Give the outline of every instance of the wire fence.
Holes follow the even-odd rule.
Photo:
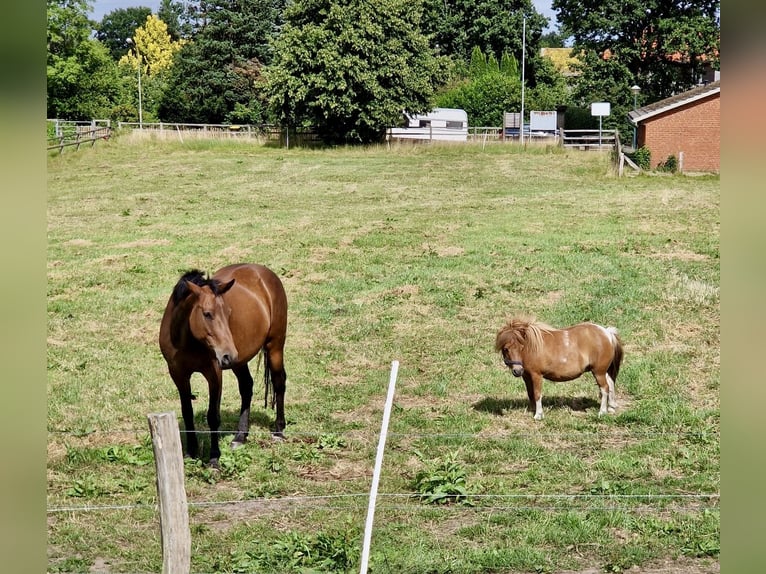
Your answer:
[[[717,508],[720,500],[720,492],[622,494],[613,492],[532,494],[510,493],[465,494],[460,497],[470,504],[442,505],[422,504],[419,494],[411,492],[381,492],[377,495],[382,501],[376,506],[382,510],[439,510],[510,511],[533,510],[559,511],[582,510],[594,511],[621,510],[640,512],[656,511],[657,503],[672,504],[677,509],[688,509],[692,503],[700,508]],[[368,492],[296,496],[278,496],[218,501],[188,501],[189,508],[203,508],[248,505],[259,506],[259,512],[284,511],[285,506],[307,505],[314,509],[363,511],[369,496]],[[527,431],[518,431],[483,433],[416,433],[388,432],[389,438],[415,440],[450,439],[472,441],[504,440],[515,438],[527,440],[534,436],[541,437],[561,435],[561,431],[541,429],[532,434]],[[124,504],[51,506],[46,509],[49,514],[87,512],[157,510],[156,504]],[[674,431],[662,430],[636,429],[631,431],[632,437],[654,439],[676,439],[689,438],[693,440],[718,441],[719,431],[713,430],[704,437],[699,437],[697,432],[678,429]],[[377,438],[379,432],[372,430],[339,433],[328,431],[302,431],[288,434],[297,439],[319,439],[328,435],[371,443]],[[69,436],[75,439],[85,439],[93,435],[131,434],[137,436],[149,436],[145,429],[90,429],[82,431],[63,429],[48,429],[48,434]],[[579,429],[568,433],[567,437],[570,441],[599,439],[598,433]],[[250,432],[251,438],[270,437],[272,432],[256,430]],[[180,428],[179,433],[213,434],[208,429],[189,431]],[[215,432],[221,435],[234,435],[234,431],[220,430]],[[497,502],[515,503],[498,505]]]

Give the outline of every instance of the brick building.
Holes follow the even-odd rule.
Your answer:
[[[632,111],[628,115],[629,119],[637,128],[637,147],[646,147],[651,151],[652,168],[664,162],[671,156],[676,157],[679,171],[690,172],[720,172],[720,80],[719,80],[676,95]]]
[[[718,80],[634,110],[627,115],[636,127],[636,147],[647,147],[652,155],[652,168],[666,161],[670,155],[675,157],[680,171],[693,171],[716,172],[720,171],[721,161],[721,81]]]

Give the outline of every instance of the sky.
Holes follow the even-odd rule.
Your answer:
[[[90,17],[94,20],[101,21],[104,15],[116,9],[134,7],[147,7],[151,9],[153,13],[157,13],[162,0],[91,0],[93,8]],[[554,30],[556,23],[555,15],[552,9],[552,0],[532,0],[537,12],[548,18],[549,22],[548,30]]]

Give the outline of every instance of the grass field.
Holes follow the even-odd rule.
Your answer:
[[[48,572],[160,572],[162,560],[152,452],[146,414],[181,409],[156,341],[163,306],[182,271],[195,267],[211,272],[230,262],[255,261],[269,266],[283,279],[290,303],[287,348],[286,441],[274,443],[267,432],[275,413],[264,408],[257,388],[249,444],[235,451],[224,448],[219,474],[196,461],[186,462],[186,479],[192,535],[192,572],[358,572],[368,493],[392,359],[401,362],[372,538],[372,573],[621,572],[635,566],[692,572],[717,572],[720,534],[719,177],[650,175],[616,178],[604,155],[546,148],[470,145],[288,151],[244,143],[135,141],[123,136],[89,149],[48,157],[48,415]],[[496,330],[516,311],[532,313],[558,327],[585,320],[618,326],[627,352],[617,384],[618,413],[598,418],[597,387],[589,374],[569,383],[543,384],[544,421],[533,421],[522,382],[510,375],[493,349]],[[222,405],[223,430],[235,429],[239,405],[235,378],[226,372]],[[203,378],[194,376],[196,423],[204,432],[207,391]]]

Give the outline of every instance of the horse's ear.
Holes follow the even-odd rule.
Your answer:
[[[217,291],[217,295],[221,295],[225,293],[234,285],[235,281],[235,279],[233,279],[228,282],[227,283],[220,286]]]
[[[194,283],[190,281],[186,281],[186,286],[194,296],[199,296],[201,292],[201,288],[199,286]]]

